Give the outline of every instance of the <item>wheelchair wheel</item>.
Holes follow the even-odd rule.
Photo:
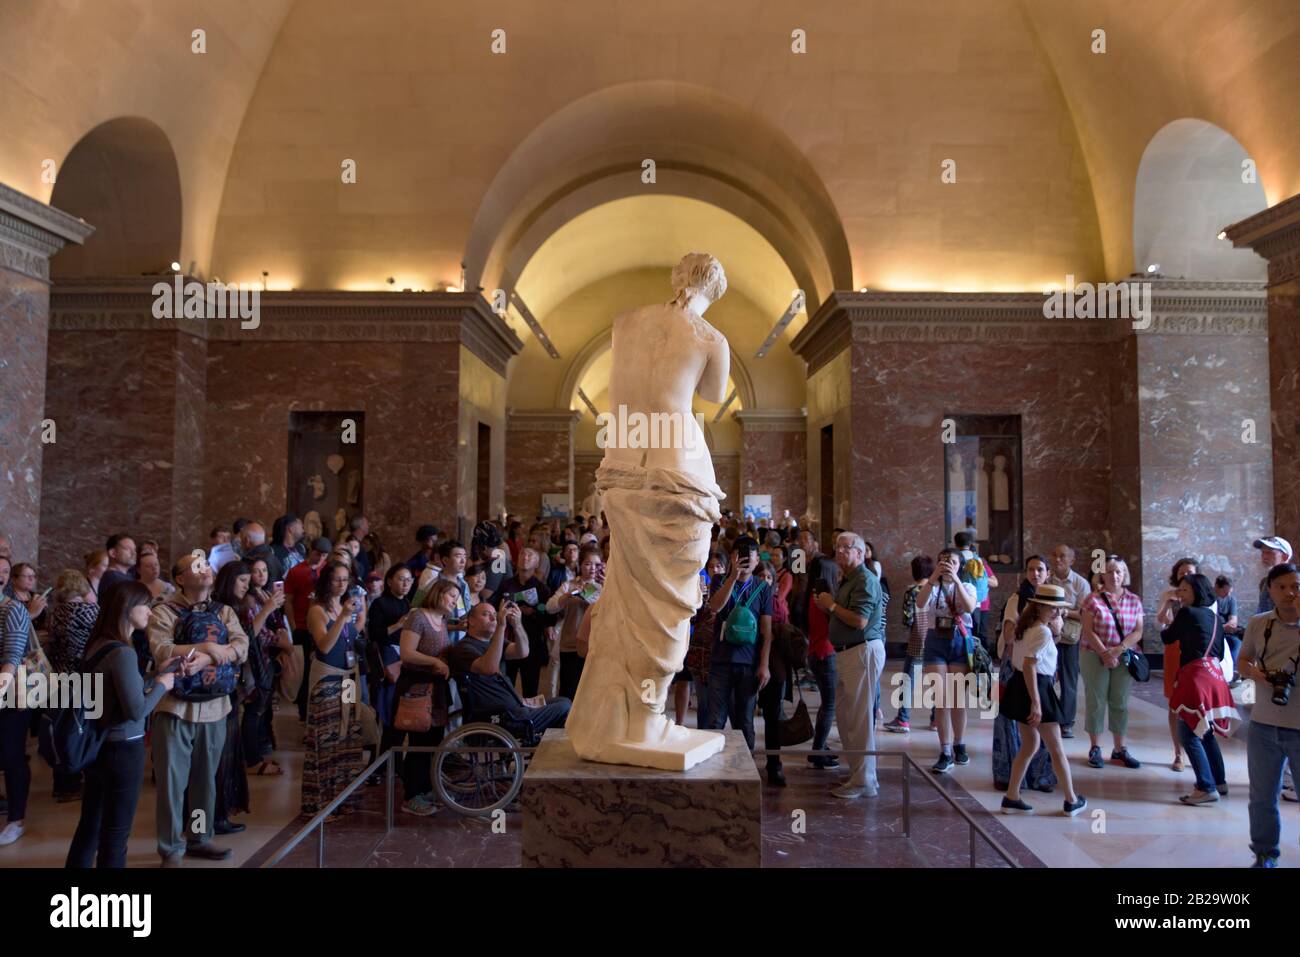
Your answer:
[[[443,803],[457,813],[473,816],[487,816],[510,805],[521,790],[525,767],[523,757],[512,750],[519,744],[511,734],[495,725],[487,723],[472,723],[460,727],[446,737],[436,758],[433,777],[436,792]],[[473,748],[487,748],[492,750],[480,752],[464,750]]]

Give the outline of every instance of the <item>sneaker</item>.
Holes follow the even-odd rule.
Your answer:
[[[883,730],[890,733],[905,734],[910,732],[910,723],[907,721],[902,721],[896,718],[887,723],[883,726]]]
[[[1001,802],[1001,813],[1009,815],[1016,814],[1024,814],[1026,815],[1035,813],[1034,808],[1030,805],[1022,800],[1014,800],[1004,796]]]
[[[6,846],[14,843],[21,838],[24,832],[24,827],[22,823],[18,822],[12,822],[7,824],[3,830],[0,830],[0,846]]]
[[[1087,804],[1086,797],[1080,794],[1074,803],[1067,800],[1063,802],[1063,815],[1071,817],[1075,816],[1086,808]]]
[[[839,767],[839,763],[838,758],[834,756],[818,755],[809,755],[807,758],[808,763],[814,767],[820,769],[833,769]]]
[[[1219,802],[1219,795],[1217,791],[1203,792],[1195,789],[1191,794],[1181,796],[1179,799],[1182,804],[1191,806],[1215,803]]]
[[[435,811],[433,804],[423,795],[418,795],[402,804],[401,809],[403,812],[422,817],[432,815]]]
[[[1253,868],[1272,869],[1278,867],[1277,859],[1260,854],[1256,854],[1254,863],[1250,866]]]
[[[1044,793],[1054,793],[1054,785],[1042,785],[1026,784],[1027,789],[1038,791]]]
[[[1088,756],[1088,763],[1090,767],[1099,769],[1104,767],[1104,762],[1102,754],[1102,749],[1098,746],[1090,748]]]
[[[1061,737],[1064,739],[1073,739],[1075,735],[1071,727],[1063,727],[1061,730]]]
[[[1281,792],[1281,796],[1283,800],[1293,803],[1300,803],[1300,798],[1297,797],[1297,793],[1295,787],[1293,786],[1284,787]]]
[[[1228,785],[1224,784],[1220,785],[1216,785],[1216,789],[1218,794],[1223,797],[1227,797],[1229,793]]]
[[[970,764],[970,758],[964,744],[954,744],[954,761],[957,766],[964,766]]]
[[[865,797],[874,797],[878,796],[878,788],[862,787],[861,788],[842,785],[831,789],[830,793],[837,798],[849,800]]]
[[[1111,761],[1115,763],[1121,764],[1130,769],[1137,769],[1141,767],[1141,763],[1128,752],[1127,748],[1112,750]]]
[[[243,832],[246,828],[246,824],[227,821],[217,821],[214,826],[214,833],[220,835],[228,835]]]
[[[778,787],[786,787],[787,783],[782,766],[779,764],[768,765],[766,771],[767,779],[769,786]]]
[[[954,765],[952,757],[942,753],[930,770],[935,773],[949,773]]]
[[[937,733],[939,729],[937,723],[933,720],[931,720],[927,728],[927,731]]]

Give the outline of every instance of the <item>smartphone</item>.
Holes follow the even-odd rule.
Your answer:
[[[49,586],[51,587],[47,587],[41,595],[42,598],[48,598],[52,591],[53,586]]]
[[[184,664],[184,660],[180,659],[176,659],[165,667],[159,670],[157,674],[166,674],[176,672],[180,670]],[[187,661],[189,656],[187,656]]]
[[[281,580],[273,582],[273,591],[282,593],[284,590],[284,582]]]

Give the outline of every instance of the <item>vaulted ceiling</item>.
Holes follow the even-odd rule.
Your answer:
[[[1292,0],[914,0],[847,0],[807,6],[761,0],[614,0],[455,2],[451,0],[168,0],[0,0],[0,181],[48,202],[54,185],[42,179],[43,160],[61,164],[81,137],[108,121],[131,116],[157,124],[175,152],[182,196],[181,261],[234,282],[272,275],[273,285],[327,288],[380,286],[389,275],[417,288],[459,282],[464,261],[472,284],[507,281],[545,241],[536,224],[562,224],[606,202],[658,191],[712,203],[748,224],[779,252],[801,285],[1033,290],[1071,273],[1081,278],[1126,275],[1132,264],[1134,188],[1144,149],[1173,120],[1192,117],[1214,123],[1245,147],[1271,204],[1300,190],[1300,5]],[[641,183],[642,159],[657,160],[657,183]],[[807,54],[790,52],[794,29],[806,32]],[[340,165],[355,159],[357,183],[341,183]],[[492,30],[505,30],[506,53],[490,51]],[[956,183],[940,182],[943,161],[955,161]],[[206,53],[193,52],[193,31],[205,30]],[[1094,53],[1095,30],[1105,30],[1106,53]]]

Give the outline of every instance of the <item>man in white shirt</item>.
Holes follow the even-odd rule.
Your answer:
[[[1069,607],[1063,611],[1063,624],[1058,644],[1058,663],[1057,674],[1061,687],[1061,734],[1063,738],[1074,738],[1073,727],[1076,718],[1080,670],[1079,645],[1082,605],[1092,591],[1088,580],[1072,569],[1076,552],[1069,546],[1061,543],[1051,553],[1048,583],[1063,588]]]

